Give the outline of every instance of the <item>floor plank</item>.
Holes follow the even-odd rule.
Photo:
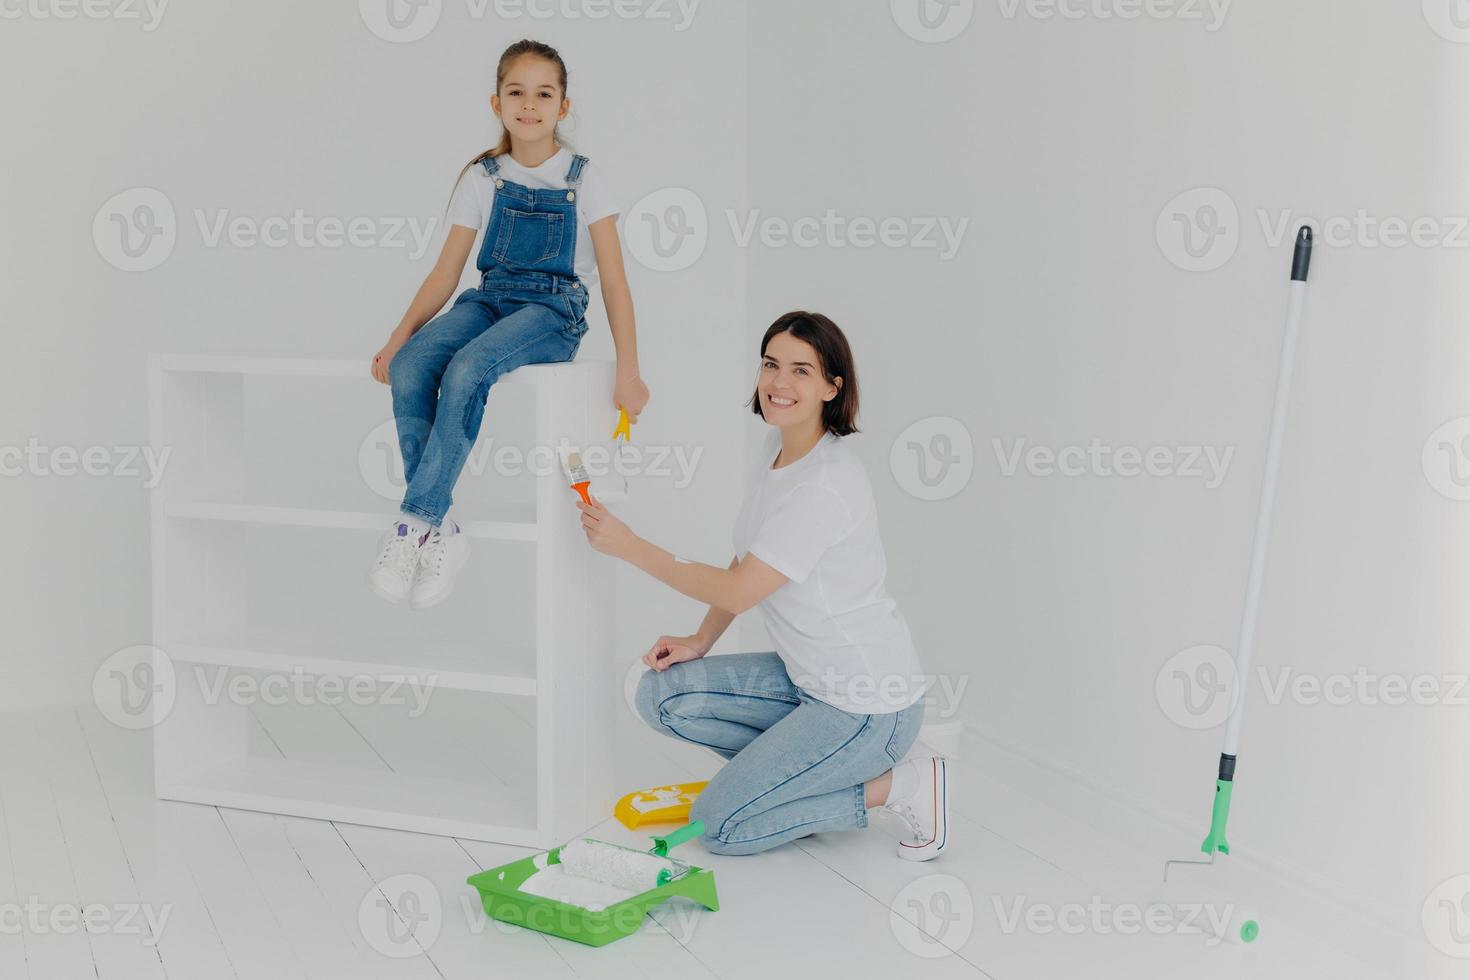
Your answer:
[[[19,907],[20,897],[17,891],[12,851],[15,846],[4,806],[4,794],[0,791],[0,903],[8,907]],[[23,978],[28,976],[25,934],[23,930],[7,930],[0,931],[0,976]],[[26,843],[23,836],[20,843]]]
[[[206,904],[185,851],[178,845],[186,827],[179,817],[190,805],[157,800],[153,794],[150,733],[143,731],[127,731],[114,726],[89,705],[78,708],[78,715],[111,816],[145,902],[169,909],[169,918],[158,945],[168,977],[239,978],[210,908]]]
[[[87,746],[76,709],[54,708],[36,713],[36,744],[48,776],[82,904],[104,907],[110,926],[91,934],[90,943],[99,980],[161,980],[165,976],[156,932],[167,930],[169,910],[145,903],[106,802],[95,763]]]
[[[47,924],[53,912],[79,905],[80,894],[66,837],[41,750],[37,727],[39,711],[0,714],[0,741],[7,749],[0,753],[0,807],[4,810],[12,845],[10,858],[14,892],[23,909],[33,908],[40,913],[40,928],[26,927],[25,952],[30,977],[90,977],[96,973],[89,934],[77,927],[57,929]]]

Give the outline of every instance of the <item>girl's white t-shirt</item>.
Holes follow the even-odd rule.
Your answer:
[[[583,167],[576,203],[578,223],[573,270],[586,284],[596,280],[596,259],[588,229],[590,223],[620,212],[603,181],[603,174],[591,160]],[[494,179],[478,161],[466,171],[451,197],[447,217],[449,223],[475,229],[479,234],[473,254],[477,261],[495,190]],[[563,147],[538,167],[528,168],[518,163],[507,153],[496,157],[502,177],[526,187],[562,190],[567,188],[566,176],[575,154]]]
[[[788,581],[759,603],[772,640],[793,682],[815,698],[851,713],[882,714],[906,709],[922,697],[926,686],[906,622],[885,589],[886,560],[878,529],[872,488],[863,464],[843,438],[828,432],[799,460],[771,470],[781,444],[779,427],[772,426],[762,445],[732,537],[738,559],[750,553],[785,575]]]

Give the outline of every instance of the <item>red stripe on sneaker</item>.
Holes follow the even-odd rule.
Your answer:
[[[938,840],[938,823],[940,816],[938,801],[938,786],[937,763],[935,759],[931,758],[931,771],[933,778],[933,793],[934,831],[929,841],[919,844],[914,844],[906,842],[900,842],[900,846],[911,847],[925,847]]]

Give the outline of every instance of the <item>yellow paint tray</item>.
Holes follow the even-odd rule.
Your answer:
[[[619,799],[614,808],[614,815],[627,829],[635,829],[644,823],[687,822],[693,801],[707,785],[707,781],[660,786],[632,792]]]

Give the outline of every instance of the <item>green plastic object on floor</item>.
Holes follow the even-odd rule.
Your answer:
[[[648,910],[678,895],[714,911],[720,909],[713,872],[690,864],[671,881],[597,911],[519,891],[521,885],[535,873],[559,862],[560,847],[469,876],[466,882],[478,890],[485,914],[494,919],[588,945],[602,946],[638,931]],[[704,824],[696,820],[666,835],[653,837],[653,847],[647,852],[663,858],[671,847],[704,834]]]

